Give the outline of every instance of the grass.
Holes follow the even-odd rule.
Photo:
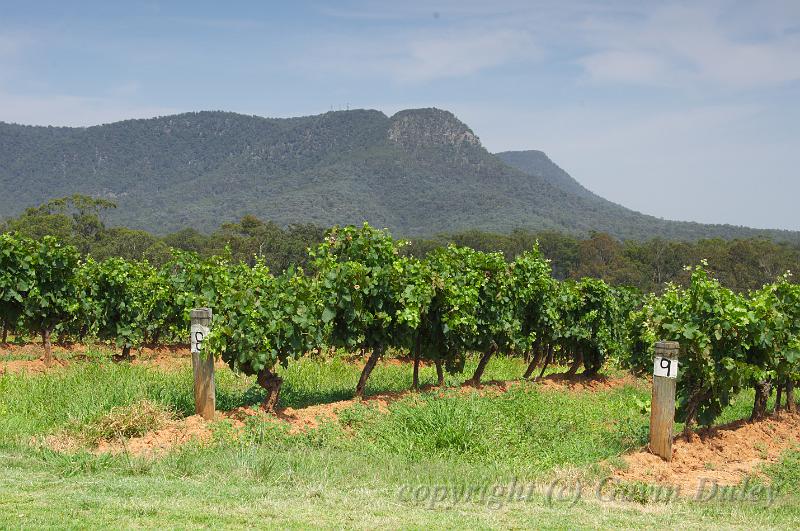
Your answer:
[[[108,412],[86,422],[74,422],[67,428],[66,433],[75,438],[85,446],[94,447],[98,446],[101,442],[138,437],[161,428],[173,417],[173,413],[162,406],[147,400],[142,401],[126,406],[114,407]]]
[[[602,399],[586,408],[582,394],[559,392],[539,392],[534,385],[522,385],[498,396],[461,395],[451,394],[441,398],[433,394],[424,394],[415,400],[403,400],[391,406],[391,415],[381,415],[358,431],[356,438],[359,444],[376,446],[379,452],[405,456],[410,460],[424,456],[432,458],[470,460],[505,469],[511,474],[537,475],[565,465],[585,465],[645,443],[647,418],[630,406],[631,398],[640,392],[632,387],[597,393]]]
[[[158,459],[57,452],[30,444],[31,437],[52,434],[78,425],[105,437],[109,432],[133,434],[153,418],[134,414],[142,400],[151,402],[156,410],[192,414],[191,369],[164,371],[152,367],[92,361],[41,375],[0,374],[0,527],[248,527],[465,528],[526,527],[549,528],[600,527],[793,527],[800,518],[800,503],[794,491],[800,478],[800,453],[792,452],[766,470],[783,494],[773,503],[655,503],[636,485],[620,487],[617,501],[599,501],[590,487],[573,503],[538,486],[527,499],[508,498],[500,491],[509,485],[545,485],[557,478],[556,492],[578,480],[592,486],[613,466],[622,466],[619,454],[646,441],[648,415],[641,405],[650,395],[645,384],[592,392],[566,392],[523,383],[500,395],[458,392],[422,393],[393,402],[385,414],[366,403],[357,403],[316,429],[293,436],[276,424],[250,420],[242,437],[229,437],[224,423],[218,423],[216,440],[208,447],[189,445]],[[336,357],[328,361],[302,360],[285,369],[282,405],[296,407],[351,398],[359,368]],[[218,405],[222,410],[257,403],[262,397],[249,380],[222,369],[217,374]],[[367,393],[405,391],[410,383],[410,367],[382,362],[375,371]],[[489,364],[486,379],[516,379],[525,367],[519,360],[499,358]],[[725,412],[729,416],[750,408],[744,395]],[[462,488],[479,493],[467,500],[450,495]],[[422,370],[423,384],[435,381],[432,367]],[[454,385],[467,378],[472,366],[449,382]]]
[[[0,375],[0,413],[11,413],[0,415],[0,444],[11,438],[47,433],[71,422],[85,423],[115,407],[127,406],[145,399],[160,404],[186,417],[194,412],[190,361],[183,370],[160,371],[148,366],[110,363],[109,356],[98,357],[96,361],[76,364],[64,369],[56,368],[44,375],[21,373]],[[360,371],[358,366],[337,357],[329,360],[301,359],[280,372],[285,381],[281,391],[281,405],[295,408],[353,398]],[[254,385],[253,378],[239,376],[228,370],[218,370],[216,374],[217,408],[223,410],[261,403],[264,390]],[[379,393],[408,390],[410,386],[410,372],[407,366],[382,362],[374,371],[367,387],[367,395]],[[498,358],[489,365],[485,379],[507,380],[519,377],[524,368],[519,360]],[[425,366],[421,372],[421,383],[427,384],[435,382],[435,370]],[[448,384],[455,385],[467,378],[448,376]],[[474,359],[465,370],[466,375],[474,368]]]

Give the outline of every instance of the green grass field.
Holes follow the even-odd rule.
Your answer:
[[[690,501],[649,501],[622,488],[598,500],[593,487],[607,475],[621,453],[646,443],[648,415],[641,405],[650,397],[646,383],[599,391],[565,391],[525,383],[502,394],[413,393],[391,404],[387,413],[358,403],[315,429],[293,435],[279,425],[254,418],[237,437],[224,421],[216,423],[214,440],[207,445],[189,444],[159,458],[56,452],[37,442],[45,436],[95,425],[114,408],[149,401],[182,417],[193,413],[191,368],[172,370],[106,362],[99,360],[76,364],[41,375],[0,374],[0,528],[192,527],[389,528],[564,528],[591,527],[794,528],[800,520],[800,498],[795,490],[800,476],[800,452],[792,452],[766,470],[776,492],[773,502]],[[281,405],[296,408],[351,398],[359,370],[336,357],[331,360],[302,360],[285,369]],[[218,408],[222,410],[258,403],[261,394],[250,380],[221,369],[217,373]],[[367,393],[407,390],[410,380],[410,366],[382,362],[374,372]],[[491,361],[485,379],[517,379],[524,369],[522,361],[499,358]],[[749,409],[750,396],[741,396],[725,413],[723,421],[744,417]],[[454,385],[467,378],[471,368],[447,382]],[[423,383],[433,383],[433,370],[423,369]],[[579,498],[573,490],[578,481],[584,487]]]

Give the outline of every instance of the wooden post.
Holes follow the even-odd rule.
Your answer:
[[[678,363],[679,343],[671,341],[656,342],[655,350],[650,425],[650,440],[649,447],[650,451],[668,461],[672,461],[672,448],[676,393],[676,380],[678,372]]]
[[[215,410],[215,402],[214,361],[213,356],[203,354],[203,341],[208,333],[212,318],[212,310],[208,307],[191,310],[191,318],[190,339],[194,380],[195,411],[205,419],[210,420],[214,418]]]

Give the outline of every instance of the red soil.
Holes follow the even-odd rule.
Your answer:
[[[44,349],[40,344],[27,344],[23,345],[5,344],[0,344],[0,374],[21,372],[36,373],[46,372],[47,368],[43,363]],[[165,370],[179,370],[191,366],[189,347],[183,346],[156,346],[133,349],[131,353],[133,364],[150,366]],[[52,346],[52,350],[54,359],[53,368],[66,366],[76,362],[87,361],[89,352],[108,352],[109,359],[113,353],[119,354],[119,349],[106,345],[100,345],[94,346],[82,344],[60,344]],[[215,364],[219,369],[228,366],[218,359]]]
[[[541,380],[535,380],[547,389],[568,389],[572,391],[597,391],[608,390],[626,386],[632,386],[641,385],[641,380],[637,380],[633,375],[627,374],[617,377],[611,377],[603,375],[598,375],[591,377],[586,377],[581,374],[573,376],[569,376],[559,373],[544,376]]]
[[[297,409],[289,407],[279,409],[274,415],[268,414],[256,408],[244,407],[217,414],[216,421],[227,421],[235,432],[242,429],[249,418],[256,417],[260,420],[286,425],[290,434],[294,434],[313,429],[326,422],[337,422],[341,411],[359,404],[376,408],[379,413],[387,413],[391,403],[414,394],[410,391],[381,393],[360,399],[356,398],[331,403],[314,405]],[[124,441],[113,441],[102,444],[95,452],[120,453],[126,451],[134,455],[152,455],[161,453],[192,441],[206,442],[212,438],[212,426],[197,415],[183,419],[171,421],[162,429]],[[422,392],[434,392],[438,390],[438,395],[456,394],[463,395],[474,393],[484,396],[491,395],[498,396],[519,385],[538,385],[520,381],[494,381],[475,386],[466,385],[452,388],[438,388],[434,386],[424,386]],[[579,389],[596,390],[617,387],[634,382],[626,377],[615,379],[600,379],[598,385],[593,387],[586,381],[577,383],[571,379],[550,378],[546,380],[546,388],[554,389],[563,384],[562,389]],[[67,450],[71,447],[67,444],[59,443],[51,444],[51,448]]]
[[[673,445],[673,457],[670,463],[650,453],[645,449],[622,457],[628,468],[614,473],[619,479],[677,486],[686,494],[694,494],[701,480],[715,481],[720,485],[736,485],[748,476],[759,476],[761,465],[776,462],[782,453],[791,448],[800,446],[800,414],[783,413],[758,422],[738,421],[724,426],[701,430],[688,442],[681,436],[675,438]]]
[[[782,453],[793,447],[800,447],[800,415],[783,414],[779,417],[774,417],[755,423],[741,421],[720,427],[702,430],[689,442],[678,436],[673,445],[673,460],[668,463],[644,450],[623,456],[625,468],[614,473],[618,479],[679,486],[683,492],[692,492],[702,478],[723,485],[736,485],[748,476],[759,475],[762,464],[776,462]],[[292,434],[318,427],[322,422],[337,422],[341,411],[358,403],[374,407],[381,413],[386,412],[392,402],[411,395],[413,391],[376,394],[362,399],[353,399],[301,408],[282,408],[273,416],[253,408],[244,408],[218,413],[216,420],[226,420],[235,430],[241,430],[249,417],[257,416],[266,421],[284,424]],[[183,419],[170,421],[161,429],[124,441],[103,442],[95,451],[99,453],[120,453],[126,451],[133,455],[146,456],[157,455],[193,441],[202,443],[212,440],[212,426],[197,415]],[[441,396],[455,393],[460,394],[499,395],[519,385],[531,385],[550,390],[567,390],[573,392],[595,392],[631,385],[644,385],[633,376],[584,378],[580,375],[569,377],[562,374],[552,374],[534,383],[519,381],[488,381],[480,385],[438,389],[434,386],[425,386],[421,391],[436,392]],[[25,371],[40,374],[48,370],[41,358],[43,350],[40,344],[0,345],[0,373]],[[134,363],[172,370],[191,366],[190,355],[187,347],[150,347],[132,351]],[[55,358],[52,370],[81,360],[90,347],[79,345],[53,345]],[[70,451],[76,448],[68,441],[48,437],[47,444],[57,450]],[[380,361],[389,364],[409,364],[412,360],[405,358]],[[22,357],[34,359],[7,359]]]
[[[154,456],[191,442],[197,442],[201,443],[209,441],[212,437],[212,432],[207,422],[197,414],[183,419],[170,422],[160,429],[145,434],[139,437],[134,437],[126,440],[108,441],[101,442],[94,453],[122,453],[126,451],[132,455],[139,456]]]

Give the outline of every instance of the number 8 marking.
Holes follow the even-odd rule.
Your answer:
[[[196,349],[198,352],[202,350],[201,346],[204,338],[204,335],[202,331],[196,331],[195,333],[195,337]]]

